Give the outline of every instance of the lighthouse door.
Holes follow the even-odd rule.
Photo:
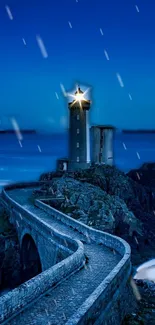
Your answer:
[[[63,162],[63,171],[67,171],[67,162]]]

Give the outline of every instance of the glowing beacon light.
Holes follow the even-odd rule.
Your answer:
[[[80,169],[85,169],[89,167],[90,165],[90,155],[89,120],[89,113],[91,102],[91,101],[85,98],[85,96],[89,89],[88,89],[84,92],[78,87],[75,93],[76,94],[67,94],[73,98],[73,101],[68,104],[69,108],[70,115],[69,120],[70,118],[69,139],[69,159],[68,170],[70,171],[74,171]]]

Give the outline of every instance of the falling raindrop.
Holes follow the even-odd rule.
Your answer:
[[[140,180],[140,176],[138,172],[136,174],[138,179]]]
[[[128,94],[129,96],[129,98],[132,102],[132,97],[130,93]]]
[[[46,308],[45,310],[47,317],[49,314]]]
[[[139,244],[137,237],[136,236],[134,237],[137,244],[138,246]]]
[[[54,298],[54,302],[57,307],[57,302]]]
[[[26,42],[24,38],[22,38],[24,44],[26,47]]]
[[[138,152],[136,153],[138,158],[139,160],[140,158],[140,156]]]
[[[5,8],[7,13],[10,20],[13,20],[13,16],[9,6],[6,5]]]
[[[39,35],[37,35],[36,38],[38,45],[40,49],[41,53],[44,58],[48,58],[48,53],[47,52],[44,44],[43,41]]]
[[[41,151],[41,149],[39,145],[37,146],[39,151],[40,153]]]
[[[68,244],[66,240],[64,240],[65,246],[68,247]]]
[[[18,141],[21,148],[23,147],[22,142],[20,140]]]
[[[63,84],[60,84],[61,89],[64,96],[67,97],[67,93]]]
[[[72,25],[70,21],[68,21],[69,27],[72,28]]]
[[[100,32],[103,37],[104,34],[102,28],[100,28]]]
[[[20,141],[24,138],[23,137],[20,131],[17,121],[16,122],[15,118],[11,118],[11,121],[14,129],[17,137],[19,142]]]
[[[121,77],[119,73],[116,73],[117,78],[121,87],[124,87],[124,84]]]
[[[75,291],[72,287],[71,289],[73,294],[75,294]]]
[[[107,60],[110,60],[109,56],[106,50],[104,50],[104,53]]]
[[[88,268],[85,263],[84,266],[85,270],[89,269]]]
[[[138,13],[140,12],[139,9],[139,8],[136,4],[135,7]]]
[[[59,97],[57,93],[58,92],[55,92],[56,98],[59,99]]]
[[[127,150],[127,148],[124,142],[122,143],[125,150]]]

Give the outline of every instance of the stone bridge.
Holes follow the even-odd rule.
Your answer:
[[[77,221],[47,205],[41,200],[32,201],[32,192],[42,184],[38,183],[17,184],[6,186],[2,192],[2,201],[9,212],[10,220],[16,227],[20,245],[21,258],[23,279],[24,283],[15,289],[0,297],[0,323],[12,325],[29,325],[34,324],[41,325],[46,324],[50,325],[63,324],[71,325],[82,324],[105,324],[120,325],[124,316],[131,306],[132,294],[129,282],[131,270],[130,255],[130,247],[124,240],[106,233],[91,228]]]

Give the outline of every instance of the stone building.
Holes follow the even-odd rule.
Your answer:
[[[110,126],[96,125],[98,126],[92,126],[91,128],[92,148],[92,163],[95,164],[95,163],[98,164],[102,163],[108,165],[113,165],[113,143],[114,127]]]

